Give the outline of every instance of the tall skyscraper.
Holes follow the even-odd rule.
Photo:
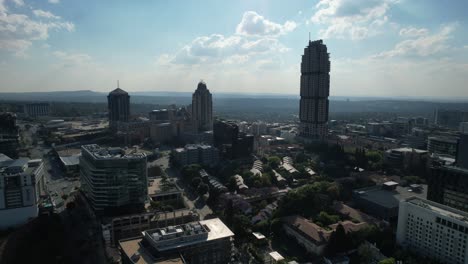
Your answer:
[[[329,54],[326,45],[320,40],[309,41],[309,45],[304,50],[304,55],[302,56],[301,69],[300,92],[300,110],[299,114],[300,122],[300,137],[306,140],[323,140],[327,135],[327,127],[329,107],[328,99],[330,87],[330,65]]]
[[[126,92],[118,87],[109,93],[108,98],[109,125],[111,127],[115,127],[118,122],[128,122],[130,114],[130,97],[127,92]]]
[[[192,100],[192,113],[191,111],[193,121],[196,128],[199,132],[212,130],[213,126],[212,107],[212,96],[210,92],[207,88],[206,83],[202,81],[200,81],[195,92],[193,93]]]

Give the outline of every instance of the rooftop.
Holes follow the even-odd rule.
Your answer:
[[[274,252],[270,252],[269,255],[273,260],[278,261],[285,260],[283,259],[285,258],[276,251],[272,251]]]
[[[79,165],[79,159],[80,155],[74,155],[70,156],[60,156],[60,159],[65,166],[70,166]]]
[[[92,144],[88,145],[82,145],[82,150],[86,151],[96,159],[138,159],[145,158],[146,154],[138,150],[133,148],[127,149],[116,147],[110,148],[112,147],[102,147],[96,144]]]
[[[427,200],[419,198],[420,197],[411,197],[407,199],[406,198],[406,202],[410,203],[429,210],[438,214],[444,216],[456,219],[460,221],[462,221],[468,224],[468,213],[440,204]]]
[[[119,245],[123,252],[132,259],[133,263],[138,264],[184,264],[185,262],[180,258],[174,258],[158,260],[154,260],[152,256],[149,254],[140,246],[141,238],[135,239],[123,240],[119,241]]]
[[[416,148],[402,147],[404,148],[391,149],[386,152],[393,152],[391,151],[400,152],[414,152],[420,154],[428,153],[428,151],[427,150],[415,149]]]
[[[148,185],[149,183],[148,190],[148,195],[151,196],[164,195],[170,193],[182,192],[176,184],[176,183],[168,179],[164,182],[162,177],[158,177],[158,178],[148,180]]]
[[[128,95],[128,93],[120,88],[117,88],[115,89],[108,94],[110,95]]]
[[[293,216],[283,217],[282,220],[285,223],[291,228],[295,229],[297,231],[303,236],[317,245],[321,245],[327,243],[332,233],[340,223],[343,226],[346,232],[355,232],[369,225],[366,223],[354,223],[350,221],[345,221],[335,224],[328,226],[333,230],[326,230],[305,218],[297,215]]]
[[[214,240],[226,238],[234,236],[234,234],[218,217],[213,219],[205,220],[197,222],[193,222],[182,225],[174,226],[170,226],[163,228],[152,229],[143,232],[146,241],[147,241],[154,247],[161,251],[168,250],[175,247],[179,248],[190,245],[204,242]]]
[[[417,192],[411,188],[407,187],[397,186],[395,190],[387,190],[378,185],[372,187],[359,189],[354,191],[354,194],[359,196],[360,198],[372,203],[378,204],[384,207],[389,208],[398,208],[401,200],[409,198],[415,196],[425,199],[427,196],[427,185],[421,185],[422,189]]]

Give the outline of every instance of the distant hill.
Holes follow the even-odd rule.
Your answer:
[[[468,111],[468,103],[460,101],[438,102],[429,98],[382,98],[376,97],[372,98],[336,96],[338,97],[330,97],[330,113],[366,113],[379,112],[401,114],[409,113],[414,115],[419,114],[427,116],[432,115],[435,109],[439,108],[450,109],[455,109]],[[263,114],[272,114],[277,113],[283,115],[293,115],[297,114],[299,107],[299,96],[291,95],[269,94],[245,94],[223,93],[214,93],[214,110],[219,113],[231,114],[240,113],[249,113],[253,116]],[[12,101],[27,102],[34,101],[86,103],[98,103],[104,105],[107,103],[107,93],[97,92],[86,90],[74,91],[38,92],[14,93],[0,93],[0,101]],[[173,104],[180,105],[187,105],[191,103],[191,92],[130,92],[131,104],[144,104],[148,105],[144,109],[161,106],[165,106]]]

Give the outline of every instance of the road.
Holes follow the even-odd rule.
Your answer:
[[[62,198],[63,194],[69,196],[71,192],[80,186],[79,179],[70,179],[64,178],[64,174],[60,166],[59,161],[54,155],[51,155],[51,148],[45,145],[42,141],[34,140],[33,139],[37,138],[36,131],[37,133],[37,125],[31,125],[29,129],[27,129],[25,124],[21,124],[20,127],[21,138],[24,143],[26,148],[28,148],[29,157],[32,159],[42,159],[44,168],[44,175],[46,183],[46,189],[56,206],[57,212],[61,212],[64,208],[65,203]]]

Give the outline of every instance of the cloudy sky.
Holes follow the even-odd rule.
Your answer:
[[[118,79],[122,88],[129,91],[192,91],[200,79],[205,80],[211,92],[276,93],[297,94],[299,90],[300,60],[310,32],[312,39],[323,39],[332,55],[331,94],[346,96],[425,96],[468,97],[468,2],[464,0],[320,0],[265,1],[259,0],[221,1],[217,0],[197,1],[185,0],[163,1],[143,0],[137,1],[111,0],[0,0],[0,92],[27,91],[83,90],[108,91],[114,88]]]

